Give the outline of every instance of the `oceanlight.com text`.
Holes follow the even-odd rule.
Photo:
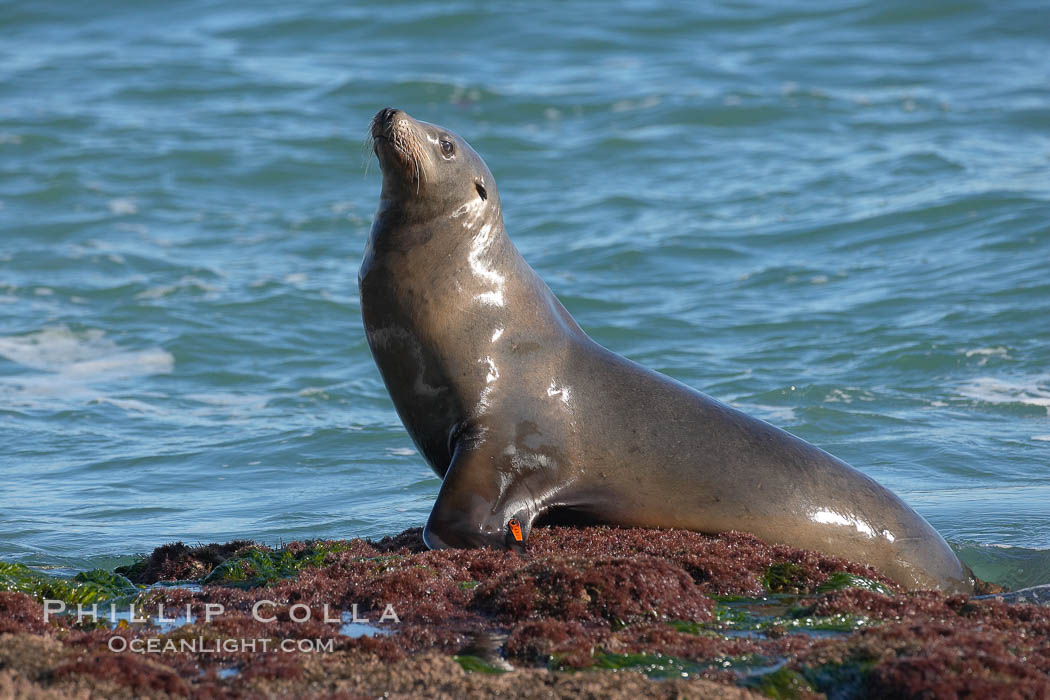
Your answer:
[[[245,652],[249,653],[274,651],[311,653],[330,652],[334,650],[334,639],[289,639],[277,640],[268,638],[234,639],[209,639],[202,637],[194,639],[163,639],[156,637],[127,639],[123,636],[115,635],[108,640],[108,647],[112,652],[119,653],[128,651],[139,654],[152,653],[234,653]]]

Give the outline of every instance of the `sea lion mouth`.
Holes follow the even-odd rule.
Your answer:
[[[417,137],[410,117],[403,111],[391,108],[381,109],[373,118],[369,130],[373,143],[373,150],[376,154],[382,168],[386,171],[388,167],[395,166],[400,174],[418,182],[421,176],[421,169]]]

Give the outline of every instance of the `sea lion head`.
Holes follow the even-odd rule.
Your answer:
[[[404,218],[424,220],[465,210],[500,212],[499,196],[494,179],[481,157],[459,136],[440,126],[416,120],[402,110],[387,108],[378,112],[372,120],[370,133],[383,175],[381,199],[386,206],[395,206]]]

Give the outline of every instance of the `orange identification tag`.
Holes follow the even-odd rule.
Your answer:
[[[521,526],[517,519],[512,519],[508,522],[508,526],[515,540],[519,542],[523,541]]]

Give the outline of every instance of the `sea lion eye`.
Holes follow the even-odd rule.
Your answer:
[[[454,146],[452,142],[443,138],[440,142],[440,145],[442,153],[446,158],[451,158],[454,152]]]

